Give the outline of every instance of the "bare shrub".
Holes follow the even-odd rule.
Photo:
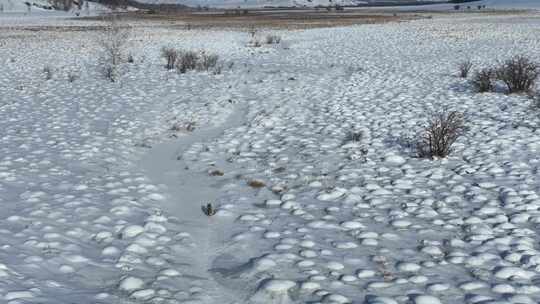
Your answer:
[[[216,214],[217,211],[214,206],[210,203],[209,203],[205,205],[207,206],[201,206],[201,208],[204,214],[208,216],[212,216]]]
[[[218,75],[222,74],[223,66],[223,64],[217,64],[216,66],[212,68],[212,74],[214,75]]]
[[[213,170],[209,172],[209,175],[212,176],[223,176],[224,174],[225,173],[221,170],[216,170],[218,169],[214,170]]]
[[[52,67],[47,65],[43,68],[43,72],[45,76],[45,79],[48,80],[52,79],[53,75],[54,71],[53,73],[53,69]]]
[[[281,37],[277,35],[267,35],[266,38],[266,44],[279,44],[281,41]]]
[[[68,82],[72,83],[78,79],[79,78],[79,74],[76,72],[71,71],[73,72],[68,72],[67,79],[68,77]]]
[[[248,32],[252,39],[256,37],[255,36],[257,35],[257,28],[255,26],[251,26],[248,31]]]
[[[345,142],[359,142],[362,140],[363,136],[364,135],[362,131],[351,131],[346,135]]]
[[[461,78],[467,78],[471,69],[473,65],[471,61],[469,60],[460,62],[458,66]]]
[[[455,141],[464,133],[464,121],[462,113],[455,111],[449,111],[445,110],[438,113],[433,113],[420,139],[417,143],[417,148],[418,156],[423,158],[446,157],[451,153],[451,148]]]
[[[114,16],[107,20],[108,22],[100,36],[98,41],[102,51],[101,58],[101,63],[105,77],[114,82],[119,73],[118,68],[123,59],[124,49],[128,41],[129,35],[129,31],[122,27],[120,25],[116,17]]]
[[[193,70],[197,68],[197,63],[199,59],[199,57],[197,53],[193,51],[182,51],[179,55],[176,65],[177,70],[181,73],[185,73],[190,70]]]
[[[174,69],[179,55],[177,50],[173,48],[169,47],[163,47],[161,51],[161,55],[166,61],[166,66],[165,64],[166,69],[170,70]]]
[[[497,79],[505,83],[508,89],[509,93],[522,93],[531,91],[536,81],[540,75],[540,68],[538,64],[534,62],[526,56],[516,56],[502,63],[502,66],[497,69],[496,74]]]
[[[540,108],[540,92],[530,90],[532,91],[528,92],[528,96],[532,103],[531,104],[532,108],[536,110],[539,110]]]
[[[58,0],[50,0],[49,2],[54,9],[59,10],[69,11],[72,7],[73,3],[72,1]]]
[[[196,122],[191,121],[186,123],[178,122],[174,123],[169,130],[177,132],[182,132],[186,131],[188,132],[192,132],[195,130],[196,126]]]
[[[103,67],[103,73],[104,77],[112,82],[116,82],[116,81],[118,77],[117,67],[108,64],[104,66]]]
[[[197,69],[207,71],[216,67],[218,63],[219,57],[218,55],[213,54],[209,54],[204,51],[202,51],[199,57],[199,59],[197,65]]]
[[[255,27],[251,27],[248,32],[250,36],[250,39],[248,43],[248,46],[253,47],[261,47],[262,45],[261,41],[257,38],[257,30]]]
[[[266,185],[263,181],[254,179],[256,180],[251,180],[247,183],[250,187],[255,188],[261,188],[266,186]]]
[[[124,49],[129,37],[129,33],[126,29],[121,27],[116,17],[111,17],[108,23],[105,27],[101,37],[99,41],[102,48],[105,54],[104,54],[112,65],[117,65],[121,63],[123,57],[123,53]]]
[[[493,91],[494,87],[494,83],[495,71],[491,68],[485,68],[475,73],[472,80],[472,83],[477,92],[486,92]]]

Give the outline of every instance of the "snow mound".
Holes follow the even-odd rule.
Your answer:
[[[297,286],[296,282],[288,280],[270,279],[262,282],[255,294],[250,297],[250,302],[256,304],[287,304],[294,303],[290,297],[290,291]]]

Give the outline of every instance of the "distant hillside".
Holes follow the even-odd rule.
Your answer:
[[[169,10],[184,9],[188,6],[194,8],[201,7],[224,8],[252,8],[275,7],[302,7],[333,6],[337,5],[346,6],[378,6],[401,5],[418,5],[449,2],[447,0],[0,0],[0,12],[26,12],[30,10],[49,10],[72,11],[85,9],[89,6],[104,7],[130,7],[140,9],[160,9]]]
[[[201,7],[218,8],[258,8],[271,7],[278,8],[330,6],[397,6],[420,5],[450,3],[474,2],[491,8],[512,9],[540,9],[540,0],[424,0],[0,0],[0,12],[53,11],[51,10],[69,11],[75,13],[83,10],[100,11],[107,10],[107,7],[117,7],[141,9],[183,10],[188,7],[195,8]]]
[[[163,5],[178,4],[193,7],[235,8],[241,7],[242,8],[282,7],[305,7],[328,6],[342,5],[343,6],[366,6],[399,5],[412,5],[440,3],[446,2],[449,0],[128,0],[154,5]]]
[[[0,0],[0,13],[20,13],[64,11],[75,14],[78,12],[101,12],[109,10],[106,7],[94,1],[80,0]]]

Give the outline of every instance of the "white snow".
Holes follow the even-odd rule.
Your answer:
[[[20,299],[34,298],[34,294],[30,291],[11,291],[7,293],[6,293],[4,297],[4,300],[9,301],[13,300]]]
[[[119,288],[120,290],[129,291],[140,289],[144,286],[144,282],[142,279],[135,277],[131,277],[131,276],[123,279],[120,283]]]
[[[420,295],[415,298],[414,301],[415,304],[442,304],[442,302],[437,298],[433,296],[427,295]]]
[[[522,53],[540,62],[540,16],[534,12],[495,13],[435,14],[430,18],[407,22],[299,30],[259,30],[282,35],[283,45],[248,47],[249,34],[241,30],[185,29],[182,23],[133,20],[128,52],[136,59],[133,64],[123,63],[119,82],[111,83],[101,76],[97,42],[99,21],[47,16],[0,17],[0,202],[3,208],[0,224],[0,300],[9,303],[203,303],[348,303],[389,304],[536,303],[540,302],[540,245],[537,231],[540,220],[539,116],[527,96],[473,92],[469,80],[457,78],[456,64],[470,58],[477,69]],[[407,139],[412,139],[429,116],[425,113],[445,107],[465,112],[467,129],[448,158],[430,160],[417,158]],[[222,74],[195,71],[184,74],[164,70],[159,50],[166,45],[217,53],[224,62]],[[364,134],[359,142],[344,143],[351,130]],[[210,203],[218,212],[207,217],[200,208]],[[52,79],[46,80],[43,69],[48,64],[53,70]],[[265,187],[249,187],[248,181],[263,180]],[[78,80],[68,82],[68,73],[78,72]]]
[[[126,238],[132,238],[137,236],[145,231],[144,227],[137,225],[131,225],[123,229],[122,234],[123,237]]]

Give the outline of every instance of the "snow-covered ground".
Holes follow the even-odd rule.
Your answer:
[[[528,9],[532,8],[536,9],[540,9],[540,2],[535,0],[482,0],[481,2],[486,5],[491,7],[509,9]]]
[[[0,20],[10,19],[14,22],[20,21],[21,17],[28,19],[31,16],[34,23],[38,17],[44,17],[49,18],[53,17],[60,18],[67,18],[81,16],[95,16],[103,14],[110,13],[111,9],[105,6],[95,2],[86,1],[80,6],[73,4],[71,8],[67,11],[54,9],[52,5],[53,2],[48,0],[32,0],[28,1],[20,0],[0,0]],[[127,10],[135,10],[134,8],[130,7],[123,9],[119,9],[116,11]],[[31,4],[29,7],[26,3]]]
[[[478,6],[486,6],[482,10],[531,10],[536,10],[540,9],[540,1],[534,0],[481,0],[467,3],[447,3],[424,5],[392,6],[394,7],[372,7],[360,8],[364,10],[381,10],[381,9],[393,11],[434,11],[441,12],[439,11],[450,12],[455,11],[455,6],[459,5],[461,11],[468,10],[476,11]],[[349,9],[357,9],[355,8],[346,8]]]
[[[0,18],[0,202],[3,208],[0,224],[0,303],[251,303],[255,304],[318,303],[446,303],[538,303],[540,299],[539,191],[540,145],[539,115],[526,97],[497,93],[475,94],[468,81],[457,77],[456,65],[470,58],[478,69],[517,54],[526,54],[540,62],[539,15],[532,13],[519,15],[455,14],[410,22],[277,32],[284,39],[280,45],[249,48],[247,31],[184,30],[167,24],[134,23],[128,49],[135,62],[122,65],[122,77],[114,84],[104,79],[99,70],[98,22],[41,18],[37,23],[56,27],[24,29]],[[405,142],[420,130],[429,112],[447,107],[465,112],[467,129],[450,158],[435,161],[416,158]],[[218,54],[225,64],[222,74],[166,71],[158,55],[162,46],[204,50]],[[200,209],[208,202],[218,207],[217,215],[206,217]],[[360,143],[346,143],[347,134],[352,131],[363,133]],[[45,79],[45,66],[52,68],[52,79]]]
[[[180,4],[193,7],[204,6],[222,8],[236,8],[240,7],[245,8],[280,7],[310,7],[323,6],[346,5],[350,6],[371,4],[372,5],[376,5],[381,2],[400,4],[409,4],[416,2],[415,0],[396,0],[390,1],[382,0],[139,0],[140,2],[156,4]],[[431,0],[435,3],[440,2],[446,2],[446,0]],[[418,2],[426,2],[422,0],[418,0]]]
[[[393,1],[380,1],[374,0],[370,1],[354,0],[139,0],[140,2],[158,4],[162,3],[173,4],[181,4],[193,7],[204,6],[222,8],[235,8],[239,7],[246,8],[279,7],[300,7],[333,6],[337,4],[346,6],[350,6],[372,4],[373,6],[368,8],[381,10],[381,6],[377,6],[377,2],[391,3]],[[459,3],[459,6],[475,8],[479,5],[484,5],[490,9],[540,9],[540,1],[536,0],[481,0],[467,3]],[[409,11],[412,10],[433,10],[437,11],[444,10],[453,10],[456,4],[443,3],[439,4],[436,2],[449,2],[445,0],[432,0],[433,3],[428,5],[410,5],[413,1],[405,0],[401,1],[397,0],[392,3],[405,3],[408,5],[389,7],[385,6],[384,9],[401,10]]]

